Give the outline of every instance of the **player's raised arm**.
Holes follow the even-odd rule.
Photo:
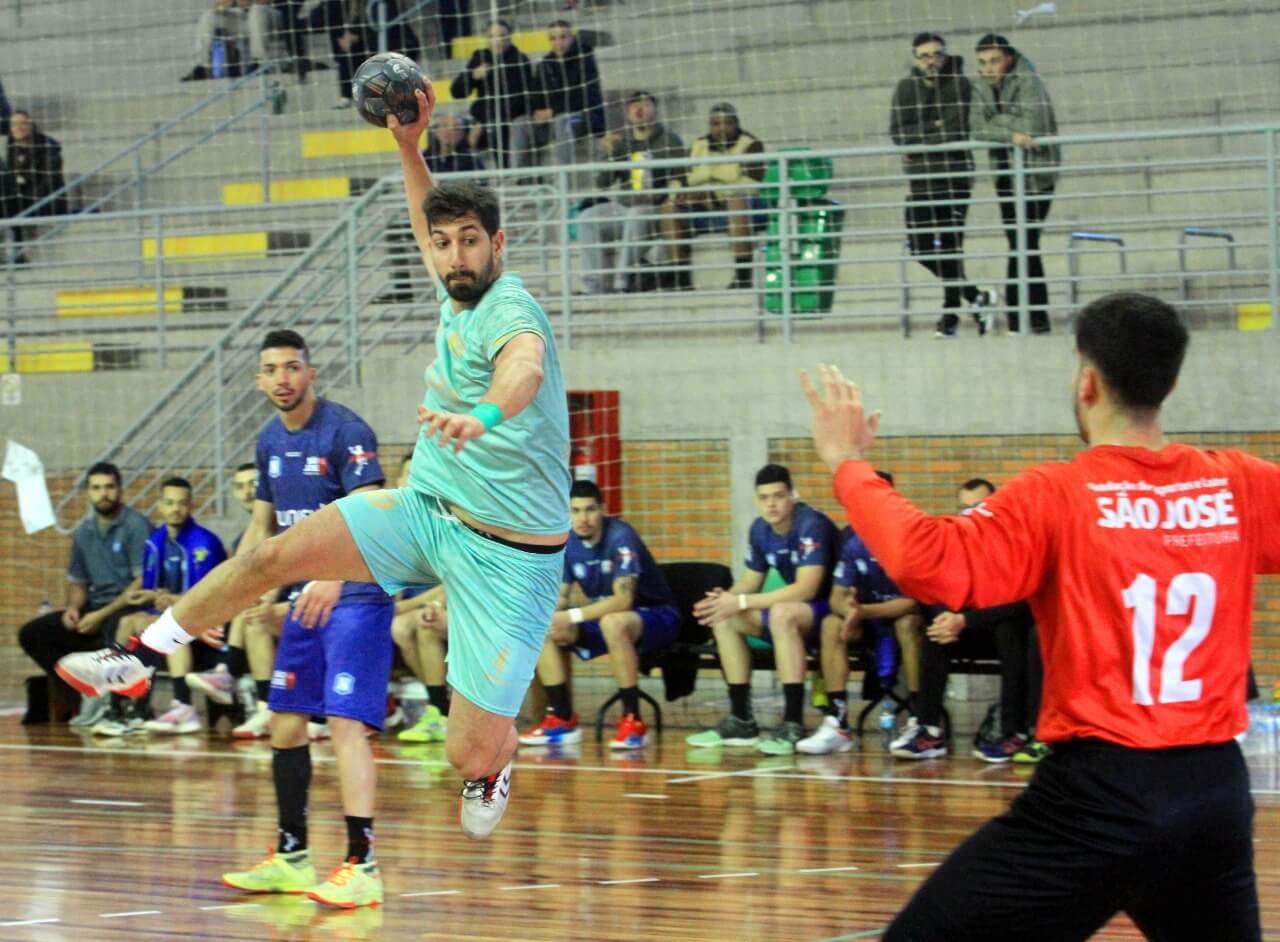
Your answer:
[[[402,125],[393,113],[387,116],[387,126],[397,141],[402,165],[406,197],[413,233],[424,263],[433,278],[437,277],[429,252],[429,232],[423,206],[427,194],[434,185],[431,173],[419,148],[419,143],[429,124],[435,104],[435,93],[429,81],[424,83],[423,89],[415,92],[418,103],[418,118],[412,124]]]

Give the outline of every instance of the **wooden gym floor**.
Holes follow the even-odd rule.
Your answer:
[[[102,740],[53,727],[21,728],[14,717],[0,718],[0,857],[10,878],[0,906],[0,940],[23,942],[210,939],[223,940],[616,940],[808,942],[873,939],[924,877],[971,829],[1004,807],[1026,780],[1022,769],[990,766],[965,756],[914,764],[889,760],[877,749],[843,756],[768,758],[747,750],[691,750],[675,730],[641,756],[620,759],[590,740],[560,753],[525,749],[518,758],[510,808],[494,839],[479,844],[464,839],[456,824],[458,778],[444,763],[442,747],[379,742],[378,858],[385,874],[387,902],[379,909],[340,913],[293,897],[244,897],[220,885],[219,873],[253,864],[275,839],[268,745],[194,736]],[[1257,804],[1257,862],[1267,939],[1280,940],[1280,761],[1269,757],[1252,760]],[[310,837],[320,871],[335,865],[346,845],[330,747],[316,744]],[[1118,917],[1097,939],[1140,939],[1129,921]]]

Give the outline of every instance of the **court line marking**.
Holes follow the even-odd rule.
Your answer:
[[[860,871],[860,867],[851,865],[847,866],[799,869],[795,872],[802,874],[816,874],[840,872],[855,871]]]
[[[156,910],[148,910],[144,911],[134,911],[100,914],[99,917],[104,919],[154,915],[162,914],[162,911]]]
[[[667,794],[655,793],[624,793],[623,797],[627,798],[651,800],[667,800],[671,797]]]
[[[38,925],[60,923],[60,918],[44,918],[29,920],[4,922],[0,922],[0,928],[16,927]]]
[[[738,872],[735,873],[701,874],[696,876],[699,879],[707,880],[724,879],[747,878],[760,876],[759,872]]]
[[[556,888],[560,888],[562,884],[556,883],[550,884],[518,885],[500,887],[499,891],[517,891],[540,890]]]
[[[666,784],[682,784],[736,777],[754,777],[764,775],[772,775],[787,771],[789,769],[766,769],[754,768],[712,773],[697,773],[678,778],[669,779]],[[801,776],[806,779],[812,776]]]
[[[905,863],[895,864],[896,868],[903,869],[926,868],[939,866],[942,861],[932,861],[934,862]]]
[[[661,882],[661,878],[655,877],[648,877],[646,878],[639,878],[615,880],[605,880],[597,881],[597,885],[606,886],[626,885],[635,884],[654,883]]]
[[[139,801],[111,800],[103,799],[70,799],[68,803],[87,805],[95,805],[119,807],[144,807],[146,803]]]
[[[881,936],[885,930],[881,929],[873,929],[859,932],[816,940],[816,942],[851,942],[851,940],[877,938]]]
[[[398,894],[403,898],[440,896],[455,895],[460,895],[462,890],[453,890],[422,891]]]

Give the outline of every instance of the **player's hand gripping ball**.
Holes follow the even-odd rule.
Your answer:
[[[356,109],[364,119],[375,126],[386,127],[388,114],[394,114],[402,125],[412,124],[418,118],[418,107],[414,90],[422,88],[427,79],[425,72],[412,60],[400,53],[377,53],[364,62],[355,73],[352,83],[353,98]]]

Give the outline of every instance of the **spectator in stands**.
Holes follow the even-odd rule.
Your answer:
[[[570,23],[561,19],[551,23],[548,35],[552,50],[538,63],[537,72],[538,95],[533,116],[536,145],[543,146],[549,140],[553,144],[556,164],[566,166],[575,162],[577,141],[585,137],[602,134],[606,127],[604,100],[599,73],[592,46],[576,36]]]
[[[954,337],[959,319],[955,313],[964,301],[973,307],[979,334],[985,334],[989,322],[983,310],[995,302],[994,293],[981,290],[966,280],[963,257],[964,229],[973,182],[974,161],[971,150],[956,150],[937,153],[908,153],[903,156],[904,170],[910,181],[905,213],[909,250],[923,267],[944,283],[943,313],[934,336]],[[943,37],[923,31],[911,41],[914,64],[908,76],[900,80],[895,91],[890,112],[889,133],[895,144],[904,147],[944,144],[968,140],[972,86],[963,73],[963,57],[948,55]]]
[[[1020,149],[1027,172],[1024,179],[1026,196],[1022,206],[1026,227],[1026,267],[1031,332],[1039,334],[1049,333],[1048,294],[1039,247],[1042,226],[1049,213],[1061,159],[1060,145],[1039,143],[1037,139],[1058,134],[1054,109],[1046,88],[1031,62],[1003,36],[989,32],[976,45],[978,67],[982,80],[974,86],[970,116],[970,132],[975,140],[1000,142]],[[1011,151],[1007,146],[991,150],[992,168],[997,171],[996,188],[1010,253],[1006,274],[1005,302],[1010,331],[1019,330],[1018,304],[1017,217]]]
[[[127,601],[130,593],[140,585],[146,545],[152,528],[144,516],[123,503],[120,473],[114,465],[102,461],[92,466],[87,473],[87,492],[93,511],[74,529],[68,571],[68,585],[65,608],[42,615],[21,627],[17,638],[24,652],[53,679],[56,660],[70,652],[96,649],[114,642],[118,620],[138,609]],[[72,724],[89,727],[100,720],[107,710],[106,698],[85,698]]]
[[[55,139],[39,130],[27,111],[19,109],[11,112],[7,142],[6,161],[10,183],[9,212],[15,216],[39,206],[34,215],[62,215],[68,211],[63,172],[61,144]],[[25,227],[11,227],[14,243],[24,242],[29,232]],[[20,252],[14,260],[18,265],[27,260]]]
[[[475,122],[469,134],[469,144],[476,150],[488,148],[494,150],[499,168],[526,166],[531,162],[528,153],[531,143],[530,117],[537,102],[537,85],[530,59],[512,43],[510,24],[504,20],[493,20],[487,28],[488,46],[474,52],[463,70],[452,80],[451,93],[456,100],[464,100],[474,92],[477,96],[470,106],[470,113]]]
[[[120,618],[116,641],[124,641],[139,634],[215,566],[226,559],[225,549],[216,534],[196,522],[191,513],[192,488],[189,480],[172,476],[161,485],[160,514],[164,522],[151,533],[146,546],[141,586],[127,596],[128,603],[144,610]],[[218,660],[224,633],[219,629],[204,636],[205,644],[195,646],[198,650],[186,646],[167,656],[167,668],[173,683],[173,702],[169,709],[157,719],[144,723],[143,728],[151,732],[186,733],[201,729],[200,718],[191,704],[191,695],[186,679],[194,666],[202,670],[211,669]]]
[[[299,22],[309,31],[326,32],[336,67],[339,95],[336,108],[352,107],[352,76],[364,60],[378,50],[378,40],[369,23],[367,0],[324,0],[306,12]],[[401,53],[416,61],[420,58],[421,51],[417,35],[406,22],[389,28],[387,36],[387,51]],[[385,0],[384,10],[388,21],[395,20],[400,14],[400,7],[396,0]]]
[[[658,224],[660,209],[671,200],[671,188],[681,180],[682,171],[677,168],[637,170],[628,167],[600,172],[595,183],[601,189],[618,188],[615,197],[592,205],[578,215],[579,232],[583,247],[585,291],[593,293],[652,290],[657,280],[643,277],[640,269]],[[683,158],[687,152],[681,137],[657,120],[658,100],[648,91],[636,91],[628,98],[626,108],[627,126],[622,134],[611,131],[600,137],[598,159],[628,164],[641,160]],[[614,268],[612,244],[622,243],[619,262]]]
[[[593,481],[575,480],[570,492],[571,532],[566,549],[560,599],[535,670],[547,693],[547,715],[537,727],[519,737],[524,746],[547,746],[581,741],[577,714],[573,711],[568,683],[571,653],[585,661],[608,653],[613,676],[619,688],[622,714],[609,748],[622,751],[643,748],[648,742],[647,728],[639,717],[638,665],[640,656],[672,645],[682,620],[669,585],[639,534],[620,517],[605,516],[601,491]],[[578,606],[575,591],[583,597],[583,605]]]
[[[436,8],[440,37],[444,58],[452,58],[451,42],[456,38],[470,35],[472,30],[470,0],[436,0]]]
[[[447,174],[483,170],[484,166],[480,156],[472,150],[468,139],[473,121],[465,114],[442,114],[428,136],[428,147],[422,154],[432,174]]]
[[[919,604],[903,595],[854,531],[847,526],[841,533],[830,598],[830,614],[823,618],[821,626],[821,662],[828,703],[823,723],[814,734],[796,744],[797,752],[809,754],[825,754],[848,751],[853,745],[848,726],[848,645],[874,640],[875,632],[882,628],[897,638],[910,702],[917,698],[919,687],[919,667],[924,625]],[[887,472],[876,472],[892,485],[893,477]]]
[[[11,112],[11,107],[4,90],[3,84],[0,82],[0,136],[8,136],[9,123]]]
[[[735,274],[727,288],[750,288],[752,284],[752,236],[754,219],[750,211],[759,207],[753,189],[764,177],[765,165],[759,162],[709,164],[696,162],[707,157],[741,156],[764,153],[765,147],[760,140],[740,126],[736,108],[728,102],[713,105],[710,112],[708,133],[695,140],[690,155],[694,162],[681,189],[677,190],[673,199],[663,206],[662,229],[667,242],[677,290],[691,290],[693,286],[689,266],[690,251],[689,234],[713,231],[724,226],[727,217],[727,228],[733,240],[732,250],[735,258]]]
[[[956,654],[980,657],[998,656],[1001,665],[1000,702],[1001,737],[997,743],[975,747],[974,756],[992,762],[1006,762],[1024,750],[1028,753],[1018,761],[1036,762],[1047,752],[1042,743],[1031,747],[1030,731],[1039,709],[1039,662],[1030,610],[1024,602],[990,608],[950,612],[934,607],[928,610],[932,618],[921,654],[921,690],[915,704],[915,713],[903,733],[891,746],[892,753],[899,758],[918,759],[938,757],[946,754],[946,742],[942,734],[941,719],[950,656]],[[960,511],[967,514],[995,491],[995,486],[984,478],[975,478],[963,483],[956,494]]]
[[[820,622],[829,612],[829,597],[838,533],[830,519],[797,499],[788,468],[770,463],[756,474],[756,500],[762,514],[751,525],[744,571],[727,590],[715,589],[695,605],[694,614],[700,622],[713,628],[718,653],[729,688],[731,711],[715,728],[689,736],[686,741],[693,746],[756,745],[760,734],[750,703],[751,654],[745,637],[761,638],[773,644],[775,666],[784,693],[784,716],[772,733],[757,744],[759,751],[775,755],[791,754],[806,734],[803,724],[804,681],[806,670],[806,647],[817,647]],[[768,570],[775,569],[785,585],[762,593]]]
[[[212,6],[201,14],[196,26],[195,45],[196,64],[180,81],[203,80],[252,74],[271,60],[270,44],[281,23],[279,11],[273,8],[271,0],[212,0]],[[247,39],[249,60],[241,63],[241,44]]]

